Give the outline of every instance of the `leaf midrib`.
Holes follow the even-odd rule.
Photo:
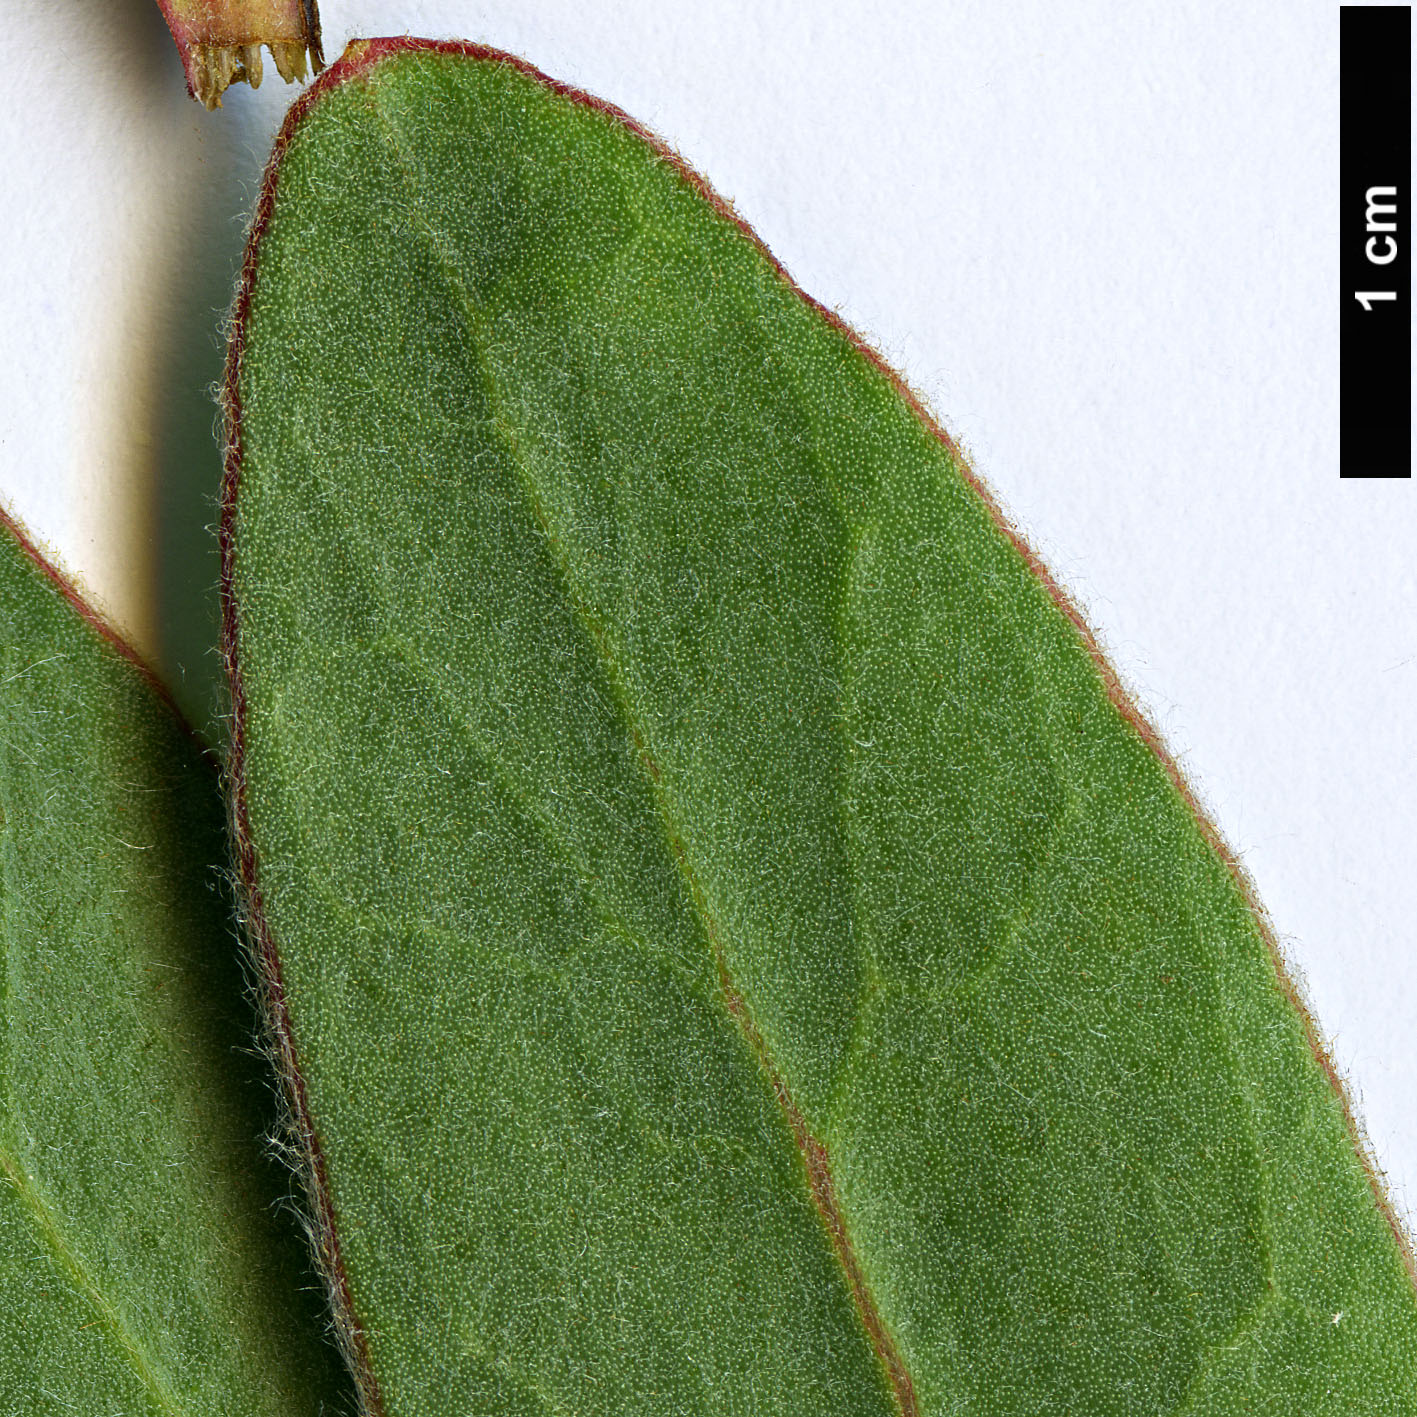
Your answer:
[[[408,194],[411,211],[457,302],[493,414],[490,420],[523,487],[533,517],[543,533],[566,595],[597,655],[665,833],[667,847],[683,880],[703,937],[719,973],[723,1003],[785,1119],[798,1151],[809,1200],[822,1221],[866,1340],[877,1359],[901,1417],[918,1417],[913,1382],[865,1279],[832,1183],[827,1148],[809,1129],[742,998],[734,984],[714,918],[692,865],[616,660],[603,628],[577,592],[562,544],[518,446],[511,425],[496,413],[504,406],[495,377],[487,363],[478,313],[455,265],[426,214],[412,168],[386,106],[374,85],[364,84],[369,107],[376,117]]]

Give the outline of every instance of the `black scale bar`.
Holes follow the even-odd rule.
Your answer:
[[[1340,258],[1341,280],[1340,358],[1340,474],[1345,477],[1411,477],[1411,471],[1411,103],[1411,7],[1347,5],[1340,8]]]

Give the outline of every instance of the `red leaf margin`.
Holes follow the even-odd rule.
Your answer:
[[[766,260],[782,282],[885,377],[924,427],[946,449],[959,472],[1078,635],[1102,679],[1109,700],[1160,764],[1208,843],[1226,867],[1263,940],[1282,993],[1302,1021],[1307,1044],[1340,1103],[1349,1139],[1365,1170],[1374,1199],[1396,1243],[1409,1279],[1417,1291],[1417,1256],[1384,1186],[1383,1174],[1268,915],[1244,866],[1225,840],[1161,737],[1108,659],[1082,611],[1007,516],[955,441],[906,381],[862,335],[800,287],[733,205],[658,135],[614,104],[546,74],[521,57],[488,45],[467,41],[392,36],[350,41],[344,53],[292,104],[274,144],[252,219],[233,308],[221,401],[226,424],[219,533],[222,607],[221,651],[230,684],[232,728],[227,765],[233,838],[254,951],[265,978],[269,1019],[291,1105],[296,1139],[304,1143],[306,1178],[314,1211],[311,1227],[319,1263],[330,1287],[341,1342],[369,1417],[383,1417],[384,1407],[343,1266],[323,1157],[297,1060],[283,988],[280,960],[264,914],[245,795],[244,742],[246,699],[240,668],[238,614],[235,592],[235,512],[242,462],[240,373],[261,240],[273,214],[282,158],[309,110],[338,85],[360,78],[383,60],[424,52],[510,66],[560,97],[615,120],[644,143],[721,216],[733,223]],[[717,961],[730,1012],[738,1018],[784,1107],[806,1165],[815,1200],[847,1273],[868,1334],[888,1378],[902,1417],[916,1417],[913,1385],[850,1254],[823,1147],[809,1133],[724,970],[721,953]]]

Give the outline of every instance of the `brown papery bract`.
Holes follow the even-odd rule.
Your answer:
[[[324,67],[317,0],[158,0],[181,56],[189,94],[210,110],[221,106],[221,96],[231,83],[245,81],[257,88],[263,78],[262,46],[269,50],[279,74],[287,83],[305,79],[308,67],[318,74]]]

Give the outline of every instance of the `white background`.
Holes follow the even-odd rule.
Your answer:
[[[731,3],[325,0],[328,57],[351,35],[405,32],[492,42],[621,106],[662,134],[738,206],[800,283],[868,336],[924,396],[1080,604],[1257,882],[1405,1211],[1417,1203],[1417,869],[1417,574],[1417,495],[1409,481],[1338,480],[1338,8],[1306,1],[1172,3]],[[213,703],[215,559],[209,534],[219,470],[208,385],[220,375],[220,326],[264,157],[292,92],[270,74],[262,90],[232,89],[223,112],[208,115],[185,98],[175,53],[152,0],[68,0],[8,8],[0,64],[0,227],[6,235],[0,317],[0,496],[107,606],[204,721]]]

